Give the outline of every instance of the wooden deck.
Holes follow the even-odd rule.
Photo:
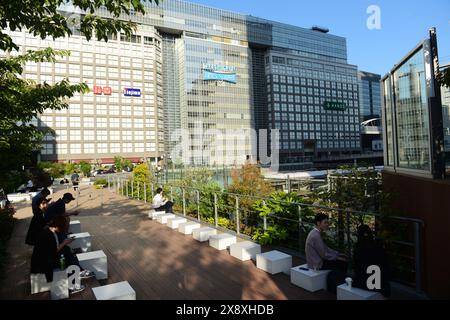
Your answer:
[[[288,276],[283,274],[271,275],[257,268],[253,261],[242,262],[229,254],[226,250],[219,251],[204,243],[198,242],[191,237],[180,233],[147,218],[148,205],[115,194],[106,189],[101,191],[86,186],[82,188],[78,202],[79,216],[73,218],[81,221],[83,231],[89,232],[92,236],[92,250],[103,250],[108,258],[109,279],[100,283],[95,278],[83,283],[88,287],[84,292],[73,295],[70,299],[94,299],[91,287],[127,280],[136,292],[137,299],[145,300],[152,299],[208,300],[271,299],[283,299],[322,300],[335,299],[335,296],[323,291],[311,293],[291,284]],[[29,269],[31,250],[24,242],[25,236],[31,217],[31,203],[22,203],[17,206],[17,223],[9,244],[9,256],[6,270],[1,280],[0,299],[48,299],[48,293],[30,296]],[[56,201],[67,190],[61,190],[51,196]],[[68,206],[68,210],[76,208],[76,200]],[[294,266],[301,263],[294,257]]]

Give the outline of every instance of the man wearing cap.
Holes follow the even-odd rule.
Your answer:
[[[72,215],[78,215],[79,213],[78,211],[68,212],[66,212],[66,204],[70,203],[71,201],[75,199],[71,193],[65,193],[62,198],[50,204],[49,205],[44,217],[46,222],[49,223],[54,218],[59,215],[63,216],[68,217]]]

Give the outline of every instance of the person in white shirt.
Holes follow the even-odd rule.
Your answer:
[[[153,198],[153,205],[152,205],[156,212],[157,211],[164,211],[168,212],[173,213],[172,206],[173,208],[173,203],[167,199],[163,197],[163,189],[159,187],[156,191],[156,195]]]

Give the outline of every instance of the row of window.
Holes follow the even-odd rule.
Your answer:
[[[361,144],[357,141],[317,141],[317,148],[320,149],[341,148],[359,148]],[[301,141],[293,141],[289,142],[281,142],[280,146],[282,150],[302,150],[303,148],[303,142]]]
[[[338,99],[349,107],[355,107],[356,110],[360,101],[354,100],[345,100],[336,96],[326,96],[328,97],[318,96],[315,97],[311,96],[301,96],[281,94],[273,94],[273,101],[271,93],[268,96],[268,102],[275,102],[275,104],[278,102],[300,103],[307,104],[313,104],[323,106],[324,102],[330,99]]]
[[[146,143],[136,142],[138,143],[97,143],[75,144],[43,144],[43,149],[41,150],[41,154],[46,155],[52,155],[57,154],[61,155],[68,154],[72,155],[76,154],[97,153],[116,153],[120,152],[129,153],[136,152],[134,153],[148,152],[152,152],[156,151],[156,145],[154,142]]]
[[[343,124],[335,124],[313,123],[303,123],[293,122],[289,123],[277,121],[275,121],[273,126],[277,129],[289,131],[288,130],[294,131],[292,130],[302,130],[306,131],[309,130],[314,131],[314,130],[319,132],[322,131],[336,132],[341,131],[339,132],[348,131],[359,132],[360,130],[359,125]]]
[[[328,115],[310,114],[300,113],[294,114],[290,114],[275,112],[273,118],[275,121],[279,121],[290,122],[290,125],[297,123],[303,122],[304,124],[316,122],[319,123],[321,122],[324,126],[326,123],[355,124],[355,126],[358,122],[358,117],[336,116]]]
[[[271,70],[268,68],[266,68],[266,71],[275,75],[282,76],[299,76],[308,78],[312,78],[320,80],[334,81],[350,83],[357,86],[358,82],[356,75],[348,75],[332,73],[324,72],[320,71],[308,70],[301,69],[288,67],[273,65]]]
[[[84,130],[82,133],[81,130],[63,130],[57,129],[54,136],[50,134],[48,134],[44,137],[44,141],[51,141],[55,140],[62,141],[70,140],[73,141],[86,140],[90,141],[95,140],[105,141],[110,140],[153,140],[157,137],[155,131],[125,131],[89,130]]]
[[[84,127],[97,128],[138,128],[151,127],[155,127],[156,123],[155,119],[149,118],[95,118],[85,117],[82,119],[79,117],[55,117],[55,121],[51,116],[44,116],[40,118],[40,127],[54,127],[59,128],[63,127],[80,128]]]

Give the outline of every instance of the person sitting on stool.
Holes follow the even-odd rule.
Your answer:
[[[163,190],[160,186],[156,191],[156,194],[153,198],[153,205],[152,205],[155,211],[165,211],[171,213],[173,213],[172,209],[173,205],[173,202],[172,202],[167,199],[163,197]]]
[[[328,247],[324,242],[321,235],[322,232],[326,232],[329,228],[328,215],[319,212],[315,217],[314,222],[315,226],[307,236],[305,250],[307,264],[309,268],[316,270],[331,270],[327,278],[327,282],[328,290],[336,294],[336,286],[344,283],[347,272],[348,264],[348,259],[346,255],[339,252]]]

